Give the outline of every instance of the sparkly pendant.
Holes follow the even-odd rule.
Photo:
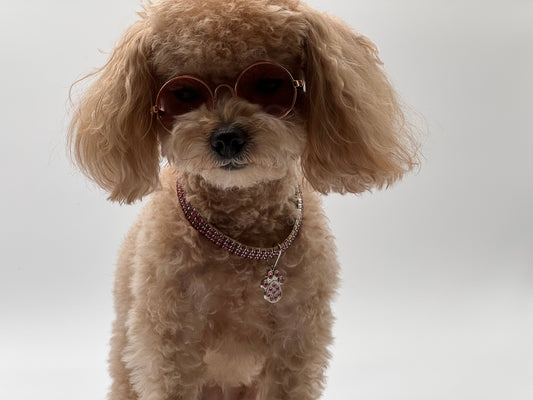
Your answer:
[[[285,280],[278,270],[273,270],[271,269],[265,277],[260,287],[264,290],[264,299],[271,303],[276,303],[281,300],[282,296],[282,286]]]
[[[267,274],[263,280],[260,287],[264,290],[264,299],[270,303],[276,303],[280,301],[282,297],[282,290],[281,286],[285,283],[285,279],[276,268],[281,257],[282,253],[281,247],[280,247],[278,256],[275,264],[271,266]]]

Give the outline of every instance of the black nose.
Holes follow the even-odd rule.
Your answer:
[[[219,128],[212,132],[210,140],[211,147],[215,153],[225,159],[233,159],[242,153],[248,141],[248,135],[244,129],[238,125],[232,125]]]

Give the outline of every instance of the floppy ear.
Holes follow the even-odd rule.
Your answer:
[[[142,21],[137,21],[124,34],[105,65],[88,77],[98,76],[83,96],[71,122],[69,134],[69,146],[78,165],[85,174],[110,193],[109,200],[130,203],[150,192],[159,185],[159,149],[157,136],[152,126],[152,118],[150,111],[155,86],[148,61],[150,49],[147,30]]]
[[[325,194],[331,191],[357,193],[390,185],[417,164],[416,156],[417,146],[415,140],[411,137],[401,108],[397,100],[396,95],[383,71],[376,46],[367,38],[354,32],[348,25],[327,15],[306,8],[304,13],[307,27],[306,38],[306,67],[308,140],[302,159],[302,166],[307,179],[317,191]]]

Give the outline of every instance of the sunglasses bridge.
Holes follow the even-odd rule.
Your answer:
[[[228,84],[219,84],[215,89],[213,93],[213,104],[214,106],[217,102],[219,91],[221,88],[225,88],[229,89],[230,93],[231,93],[231,97],[236,97],[236,91],[234,87],[232,87]]]

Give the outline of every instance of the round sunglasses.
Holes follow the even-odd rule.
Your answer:
[[[267,113],[279,118],[283,118],[289,114],[295,105],[298,89],[304,90],[305,84],[303,80],[296,80],[285,67],[268,61],[260,61],[249,66],[240,73],[233,88],[227,84],[218,85],[213,92],[205,82],[193,76],[186,75],[175,77],[164,84],[158,93],[155,104],[152,108],[152,114],[156,115],[163,126],[167,131],[172,131],[176,117],[195,110],[204,105],[210,110],[214,108],[219,90],[223,88],[229,89],[233,96],[237,96],[253,104],[257,104]]]

